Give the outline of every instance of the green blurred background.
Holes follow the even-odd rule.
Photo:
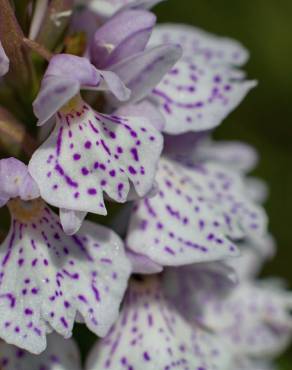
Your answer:
[[[292,0],[169,0],[161,4],[156,9],[160,22],[188,23],[217,34],[234,38],[242,42],[250,51],[251,57],[246,69],[250,78],[256,78],[259,82],[259,86],[251,93],[240,107],[228,117],[217,131],[217,137],[228,139],[238,139],[246,141],[254,145],[259,151],[261,160],[255,174],[266,180],[270,188],[270,196],[266,206],[270,219],[270,229],[277,240],[279,249],[275,259],[265,267],[264,274],[280,276],[288,281],[290,288],[292,288],[292,198],[290,192],[292,188],[292,119]],[[282,370],[292,370],[292,349],[280,361]]]

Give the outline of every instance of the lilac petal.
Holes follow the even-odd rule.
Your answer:
[[[182,47],[184,52],[184,56],[195,58],[199,55],[204,57],[204,61],[213,64],[217,64],[241,66],[246,63],[249,57],[248,51],[237,41],[227,38],[214,35],[203,30],[191,26],[179,24],[165,24],[155,27],[150,43],[153,45],[158,45],[162,43],[169,43],[180,44]]]
[[[130,117],[146,117],[149,121],[158,131],[162,131],[165,126],[165,120],[159,109],[156,108],[154,104],[147,100],[143,100],[140,102],[135,104],[131,104],[123,105],[114,113],[121,116]]]
[[[0,250],[0,336],[8,343],[16,345],[33,353],[39,353],[46,349],[46,333],[48,329],[48,325],[55,331],[66,338],[70,337],[77,312],[82,316],[88,328],[97,335],[104,336],[118,316],[119,306],[126,288],[130,270],[130,265],[124,251],[122,242],[117,235],[107,228],[88,222],[84,223],[79,233],[71,237],[63,233],[58,217],[40,200],[28,203],[15,200],[13,204],[9,205],[13,219],[10,231],[6,239],[2,244]]]
[[[169,73],[164,77],[162,81],[152,92],[152,97],[159,106],[166,119],[167,124],[165,130],[166,133],[173,134],[179,134],[191,131],[202,131],[211,129],[219,125],[222,121],[243,99],[252,87],[256,85],[256,81],[244,81],[241,79],[235,78],[234,71],[228,67],[220,65],[212,66],[205,62],[203,57],[197,55],[197,57],[186,59],[181,59]]]
[[[67,54],[59,54],[52,58],[42,81],[41,89],[33,104],[34,112],[39,120],[38,125],[43,124],[68,102],[79,93],[80,89],[99,90],[110,90],[118,99],[127,100],[129,96],[129,91],[114,73],[107,71],[99,71],[85,58]]]
[[[131,251],[127,251],[127,255],[132,265],[132,272],[138,274],[154,274],[162,272],[163,268],[163,267],[152,261],[148,258],[142,255],[140,255]]]
[[[8,71],[9,69],[9,60],[6,54],[4,49],[3,48],[1,41],[0,42],[0,77],[4,76]]]
[[[181,56],[181,49],[179,46],[171,45],[161,45],[136,54],[111,67],[111,70],[117,74],[124,83],[131,91],[131,96],[130,101],[133,103],[141,100],[148,95],[155,86],[160,82],[163,77],[178,60]]]
[[[239,285],[230,296],[221,300],[216,300],[212,303],[205,305],[204,316],[204,322],[208,327],[219,335],[236,354],[260,357],[271,356],[276,356],[282,352],[290,342],[292,335],[292,322],[290,313],[292,302],[291,294],[279,288],[264,282],[260,283],[247,282]]]
[[[34,199],[40,196],[39,190],[37,185],[28,172],[27,166],[16,158],[9,158],[0,160],[0,196],[1,200],[0,202],[0,206],[3,206],[9,199],[19,197],[24,200],[29,200]]]
[[[229,368],[230,357],[227,350],[222,347],[219,339],[198,328],[192,328],[167,301],[163,295],[158,285],[150,279],[147,283],[143,282],[132,282],[119,319],[105,339],[97,343],[90,355],[85,369],[90,370],[108,369],[113,370],[136,369],[150,370],[157,369],[202,369],[209,370],[213,369],[224,370]]]
[[[67,235],[73,235],[78,232],[78,231],[81,227],[84,220],[87,214],[86,212],[75,211],[64,209],[60,209],[60,222],[64,231]]]
[[[145,255],[154,261],[162,265],[179,265],[218,260],[228,257],[237,255],[237,249],[229,238],[237,240],[248,236],[254,238],[262,236],[266,229],[266,215],[262,209],[250,201],[246,194],[243,181],[238,175],[220,166],[209,163],[196,167],[188,168],[163,157],[160,162],[156,179],[159,189],[158,195],[152,198],[147,198],[136,203],[136,206],[131,218],[127,240],[127,245],[129,249],[137,253]]]
[[[162,149],[162,135],[154,129],[148,121],[142,118],[124,118],[116,116],[105,116],[94,111],[86,104],[79,100],[79,107],[67,114],[63,113],[58,114],[56,127],[49,138],[34,154],[29,164],[29,171],[38,184],[43,198],[49,203],[57,207],[69,210],[106,214],[103,192],[107,193],[109,197],[118,202],[125,202],[130,189],[129,180],[133,185],[138,195],[143,196],[149,192],[152,188],[158,160]]]
[[[0,343],[0,359],[1,369],[6,370],[81,370],[79,351],[73,340],[66,340],[55,334],[48,336],[48,346],[45,352],[37,356],[16,347],[3,342]]]
[[[149,9],[164,0],[90,0],[89,5],[90,9],[99,15],[103,17],[108,18],[115,14],[118,10],[137,9]]]
[[[144,50],[149,39],[156,20],[156,17],[151,12],[140,10],[129,10],[118,13],[96,31],[94,38],[91,44],[91,62],[98,68],[107,69],[111,66],[135,54]]]

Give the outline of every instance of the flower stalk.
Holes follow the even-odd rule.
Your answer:
[[[10,61],[10,67],[9,72],[5,77],[5,79],[10,86],[24,99],[30,98],[28,92],[32,90],[31,88],[34,77],[34,72],[28,49],[23,42],[24,34],[17,20],[9,0],[0,0],[0,6],[1,10],[0,15],[0,37],[5,51]],[[26,94],[23,94],[24,90]]]

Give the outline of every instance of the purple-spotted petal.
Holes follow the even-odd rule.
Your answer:
[[[242,65],[246,60],[248,55],[245,49],[235,41],[214,36],[192,27],[177,25],[166,25],[155,28],[150,41],[150,45],[172,42],[181,46],[183,50],[183,57],[176,65],[164,78],[160,84],[153,91],[153,98],[159,105],[167,120],[166,133],[177,134],[192,131],[201,131],[216,127],[241,101],[250,89],[255,86],[255,81],[244,81],[244,74],[232,67]]]
[[[58,217],[40,199],[29,202],[24,202],[16,200],[10,202],[9,207],[12,214],[12,224],[8,235],[2,244],[0,250],[0,336],[8,343],[16,345],[33,353],[39,353],[46,349],[46,334],[49,327],[66,338],[70,337],[77,312],[81,315],[89,329],[99,336],[105,336],[118,315],[119,306],[126,288],[130,270],[130,264],[125,254],[121,240],[115,233],[104,227],[88,222],[84,223],[79,233],[71,237],[63,233]]]
[[[129,180],[133,185],[138,195],[143,196],[149,192],[152,188],[158,160],[162,149],[162,136],[148,121],[142,118],[126,118],[115,116],[105,116],[94,111],[86,104],[79,100],[77,109],[65,113],[58,113],[56,127],[48,139],[33,155],[29,165],[29,171],[39,186],[42,197],[49,203],[57,207],[69,210],[106,214],[103,192],[107,193],[109,197],[118,202],[126,202],[130,187]]]
[[[111,66],[135,54],[144,50],[151,34],[154,25],[156,21],[156,17],[151,12],[140,10],[129,10],[118,13],[96,31],[93,41],[92,40],[90,51],[92,63],[98,68],[107,69]]]
[[[102,90],[109,91],[115,95],[117,99],[126,100],[129,98],[129,91],[115,74],[109,71],[99,71],[85,58],[67,54],[59,54],[52,58],[42,81],[41,88],[39,93],[33,104],[34,112],[39,120],[38,124],[41,125],[47,121],[72,98],[78,94],[81,89],[98,90]]]
[[[4,76],[8,71],[9,69],[9,60],[6,54],[4,49],[3,48],[1,41],[0,42],[0,77]]]
[[[154,6],[158,3],[165,0],[90,0],[89,5],[90,9],[97,13],[99,15],[106,18],[110,17],[120,10],[133,9],[149,9]]]
[[[237,77],[232,69],[223,65],[217,65],[213,66],[205,62],[204,58],[199,55],[193,58],[182,58],[154,89],[152,93],[152,98],[160,108],[166,119],[166,125],[165,132],[171,134],[179,134],[191,131],[202,131],[211,129],[219,125],[226,116],[237,107],[252,87],[256,85],[256,81],[245,81],[241,78]]]
[[[240,284],[238,288],[234,290],[232,294],[222,300],[215,300],[204,306],[204,322],[209,328],[215,332],[232,348],[234,353],[241,355],[258,356],[264,357],[277,355],[283,351],[291,340],[292,334],[292,321],[290,313],[292,302],[291,294],[266,282],[257,283],[247,282]]]
[[[180,46],[168,44],[164,45],[158,46],[136,54],[111,67],[111,70],[117,74],[124,83],[131,91],[131,95],[130,102],[136,102],[141,100],[148,95],[155,86],[160,82],[163,77],[181,57],[181,50]]]
[[[245,64],[249,56],[248,51],[237,41],[227,38],[214,35],[203,30],[190,26],[178,24],[165,24],[156,26],[155,28],[150,41],[151,45],[157,45],[163,43],[172,43],[181,45],[184,52],[184,56],[188,57],[195,58],[199,55],[203,56],[205,61],[209,63],[239,66]]]
[[[262,209],[250,201],[246,194],[243,182],[237,174],[226,170],[220,166],[210,163],[195,167],[189,168],[163,157],[160,162],[156,179],[159,190],[157,196],[138,201],[131,218],[127,239],[127,245],[129,249],[137,253],[145,255],[157,263],[164,265],[177,265],[211,261],[237,255],[237,250],[234,244],[230,241],[231,237],[237,240],[248,236],[253,237],[262,236],[266,227],[266,217]]]
[[[114,113],[121,116],[130,117],[146,117],[149,121],[157,130],[162,131],[165,126],[165,121],[164,117],[156,106],[147,100],[142,100],[141,102],[134,104],[129,104],[123,105]]]
[[[0,343],[0,362],[2,370],[81,370],[80,358],[78,349],[75,343],[71,340],[65,340],[57,335],[53,334],[48,336],[48,345],[46,351],[40,355],[37,356],[16,347],[3,342]]]
[[[78,232],[87,214],[87,212],[74,211],[65,209],[60,209],[60,222],[64,231],[67,235],[73,235]]]
[[[190,326],[168,302],[157,285],[151,280],[146,283],[142,282],[133,282],[130,287],[119,319],[105,339],[96,344],[89,357],[86,368],[88,370],[95,370],[106,369],[113,370],[136,369],[150,370],[179,369],[200,369],[209,370],[213,369],[224,370],[228,369],[230,358],[227,350],[223,349],[218,338],[209,334],[198,328]]]
[[[39,197],[40,193],[37,185],[28,172],[27,166],[16,158],[9,158],[0,160],[0,199],[0,206],[3,206],[9,199],[19,197],[24,200],[30,200]]]

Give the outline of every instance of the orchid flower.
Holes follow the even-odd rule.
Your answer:
[[[118,321],[112,328],[108,336],[96,344],[87,361],[86,370],[94,370],[107,369],[111,370],[136,369],[155,369],[160,370],[176,368],[183,369],[202,369],[209,370],[213,369],[226,370],[230,368],[231,357],[227,349],[223,347],[218,338],[198,327],[193,327],[182,317],[165,297],[158,281],[153,278],[149,278],[145,282],[133,281],[130,285],[122,311]]]
[[[103,215],[107,213],[104,202],[103,192],[107,193],[109,197],[118,202],[126,202],[130,188],[129,179],[140,197],[151,191],[156,170],[156,165],[162,149],[162,135],[144,118],[128,118],[102,114],[95,111],[80,98],[79,91],[82,86],[100,90],[104,88],[109,89],[122,99],[128,97],[128,91],[116,75],[108,71],[100,72],[84,58],[67,55],[58,55],[52,59],[43,81],[43,85],[34,105],[35,112],[42,124],[56,113],[56,125],[51,135],[33,155],[29,165],[29,172],[38,184],[42,198],[50,204],[62,209],[79,212],[81,220],[88,211]],[[76,228],[72,225],[70,217],[65,217],[65,230],[75,232]]]
[[[71,336],[74,322],[77,318],[77,314],[82,317],[89,329],[101,336],[105,336],[118,315],[119,306],[126,288],[130,270],[130,265],[124,251],[122,241],[112,230],[89,222],[84,223],[79,233],[71,237],[64,234],[58,218],[39,196],[39,190],[24,164],[16,159],[11,158],[0,160],[0,175],[1,179],[0,192],[1,205],[7,204],[12,218],[10,230],[0,249],[0,336],[8,343],[14,344],[33,353],[39,353],[46,349],[46,334],[53,330],[66,338]]]

